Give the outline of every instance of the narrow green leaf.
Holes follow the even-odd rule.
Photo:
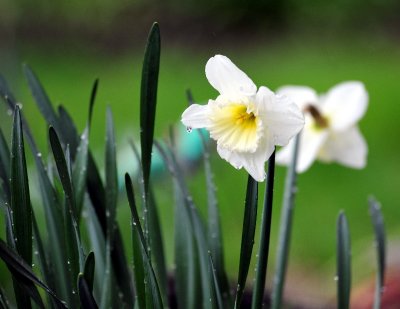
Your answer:
[[[13,229],[16,250],[29,266],[32,264],[32,210],[30,202],[29,186],[28,181],[22,127],[19,108],[20,107],[16,106],[14,116],[11,151],[11,165],[10,180],[11,202]],[[18,278],[14,276],[13,281],[16,301],[19,308],[31,308],[31,304],[29,296],[29,291],[20,286]],[[32,290],[31,296],[35,296]]]
[[[248,177],[246,194],[245,205],[245,210],[243,220],[242,236],[239,266],[238,280],[237,284],[235,304],[235,308],[240,308],[241,301],[243,293],[245,287],[251,259],[254,242],[255,231],[256,227],[257,212],[258,194],[258,182],[256,181],[249,175]]]
[[[89,309],[97,309],[98,307],[96,302],[92,294],[90,287],[85,278],[84,274],[80,273],[78,277],[78,288],[80,300],[82,308]]]
[[[16,101],[15,98],[8,85],[7,82],[4,77],[0,74],[0,97],[2,97],[4,99],[8,98],[10,100],[15,102]]]
[[[210,276],[210,280],[212,283],[212,291],[211,293],[217,301],[216,302],[217,305],[216,308],[221,309],[225,308],[223,304],[222,294],[221,293],[218,281],[217,272],[214,266],[213,260],[211,254],[209,254],[209,260]]]
[[[79,223],[82,209],[83,205],[84,194],[86,190],[87,165],[88,157],[89,144],[88,137],[89,139],[88,127],[86,127],[81,137],[79,145],[77,149],[75,161],[73,166],[72,179],[73,186],[75,195],[74,198],[76,206],[76,219]]]
[[[88,125],[89,129],[91,126],[91,124],[93,112],[93,108],[94,106],[97,93],[99,81],[98,77],[97,80],[96,78],[92,87],[92,90],[90,98],[89,108]]]
[[[79,270],[83,270],[84,262],[84,258],[83,249],[80,242],[80,237],[79,226],[76,219],[76,212],[73,189],[68,166],[68,161],[65,156],[56,132],[52,126],[49,130],[50,143],[58,172],[63,188],[67,206],[65,210],[66,233],[67,239],[67,249],[69,265],[70,267],[72,276],[76,278],[78,276]]]
[[[197,130],[203,145],[204,153],[203,151],[204,166],[206,178],[208,205],[208,244],[215,270],[217,279],[221,293],[223,303],[225,307],[232,307],[232,302],[230,293],[230,289],[224,265],[223,244],[221,229],[220,217],[216,193],[216,187],[213,178],[210,162],[210,153],[206,142],[201,130]]]
[[[64,302],[60,300],[54,292],[36,276],[29,265],[18,255],[6,245],[2,239],[0,239],[0,257],[6,264],[12,273],[25,283],[33,283],[39,286],[45,290],[49,295],[51,295],[58,305],[63,308],[67,308]]]
[[[185,209],[188,213],[190,220],[192,232],[196,241],[197,252],[198,254],[200,275],[202,290],[202,304],[203,308],[212,308],[215,304],[215,299],[212,299],[211,294],[211,283],[209,279],[208,245],[206,238],[207,234],[204,225],[191,196],[188,189],[181,170],[178,164],[172,148],[167,148],[169,155],[167,155],[166,151],[156,140],[155,145],[166,163],[169,170],[175,181],[177,186],[181,191],[183,198],[184,196]]]
[[[271,309],[277,309],[281,308],[282,297],[284,288],[285,278],[289,256],[289,252],[291,235],[293,216],[294,208],[295,204],[294,203],[296,191],[296,182],[297,178],[296,169],[300,137],[299,133],[294,139],[294,146],[290,166],[288,167],[285,185],[285,189],[282,208],[281,211],[281,215],[279,231],[279,236],[276,260],[276,269],[273,282],[271,305]]]
[[[11,152],[11,171],[10,175],[11,179],[11,207],[13,211],[14,235],[16,238],[16,247],[17,251],[28,264],[32,264],[32,209],[31,207],[27,172],[23,138],[22,127],[19,108],[16,107],[14,118]]]
[[[61,104],[58,108],[58,112],[59,116],[58,120],[59,122],[60,132],[56,132],[60,135],[60,138],[64,145],[69,145],[71,153],[71,157],[74,162],[77,153],[80,141],[78,131],[70,115],[64,107]]]
[[[175,207],[174,222],[179,222],[179,224],[175,224],[174,233],[174,239],[175,249],[174,253],[176,269],[175,270],[175,279],[176,293],[178,305],[179,308],[195,308],[202,300],[201,280],[200,276],[198,254],[190,217],[186,210],[185,199],[180,188],[175,180],[174,184],[175,198]]]
[[[0,308],[3,309],[8,309],[10,308],[10,304],[3,289],[0,286]],[[0,84],[1,82],[1,74],[0,76]]]
[[[162,239],[161,225],[159,220],[158,211],[154,195],[150,185],[149,192],[147,199],[145,194],[143,175],[142,171],[139,168],[139,187],[142,198],[143,208],[145,210],[144,221],[145,231],[147,227],[148,235],[147,240],[150,251],[153,258],[152,263],[157,276],[158,281],[164,304],[168,302],[167,283],[167,270],[164,252],[164,247]],[[139,152],[133,142],[129,142],[133,150],[135,158],[139,166],[141,166],[141,162]]]
[[[163,304],[157,280],[152,266],[151,261],[147,253],[147,245],[144,237],[136,207],[133,190],[132,183],[129,174],[125,174],[125,182],[129,204],[131,209],[132,221],[133,247],[134,250],[140,248],[140,252],[134,252],[134,258],[136,257],[137,260],[141,258],[143,262],[139,262],[139,266],[143,263],[144,274],[145,296],[146,308],[163,308]],[[136,281],[136,289],[142,283],[137,281]],[[139,301],[139,307],[141,304]],[[136,270],[136,267],[133,269]],[[138,241],[140,244],[138,245]]]
[[[108,228],[108,236],[111,242],[113,239],[113,235],[115,226],[116,210],[117,201],[118,193],[118,182],[117,169],[116,154],[116,150],[113,119],[111,109],[107,107],[106,126],[106,152],[105,156],[106,180],[106,205],[107,209],[106,216],[108,220],[107,224]]]
[[[150,31],[145,52],[142,71],[141,89],[140,108],[140,137],[141,143],[142,165],[145,191],[148,192],[149,180],[150,176],[151,158],[153,144],[155,116],[156,112],[158,76],[159,74],[160,54],[160,32],[158,23],[154,23]]]
[[[124,246],[120,230],[117,226],[114,232],[114,241],[112,247],[111,255],[112,263],[116,281],[122,294],[122,299],[129,307],[133,307],[134,303],[134,296],[132,279],[130,273],[128,266],[128,263],[126,258]]]
[[[334,279],[337,279],[337,308],[341,309],[345,309],[349,308],[350,295],[351,283],[351,255],[350,240],[349,229],[347,219],[344,212],[340,212],[339,216],[337,220],[337,277]]]
[[[83,274],[87,285],[89,290],[89,291],[93,291],[94,278],[95,268],[95,256],[93,251],[91,251],[87,256],[85,261],[84,270]]]
[[[10,203],[11,199],[11,192],[9,178],[10,180],[10,151],[2,131],[0,127],[0,183],[2,187],[7,203]]]
[[[57,132],[60,132],[60,129],[58,121],[58,117],[55,112],[53,108],[49,98],[39,80],[37,76],[27,64],[23,64],[23,70],[32,94],[36,102],[39,109],[47,122],[57,130]]]
[[[371,216],[373,227],[374,227],[375,241],[377,253],[377,273],[375,295],[374,305],[373,309],[379,309],[381,306],[381,296],[383,292],[384,286],[385,269],[386,261],[386,240],[384,222],[380,203],[372,197],[369,200],[369,211]]]
[[[275,150],[268,161],[268,169],[265,194],[264,199],[264,204],[262,216],[260,239],[260,245],[258,253],[258,259],[256,269],[256,274],[255,283],[253,289],[252,309],[261,308],[264,298],[265,283],[267,271],[269,251],[271,222],[273,202],[274,183],[275,163]]]

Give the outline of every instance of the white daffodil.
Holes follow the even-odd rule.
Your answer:
[[[363,84],[357,81],[342,82],[330,89],[326,95],[318,96],[314,90],[308,87],[298,86],[286,86],[278,89],[277,94],[283,95],[292,98],[305,114],[305,126],[301,133],[298,158],[297,163],[297,172],[302,172],[308,169],[316,158],[325,162],[331,162],[335,161],[343,165],[354,168],[362,168],[366,165],[367,145],[357,126],[357,122],[362,118],[366,110],[368,103],[368,94]],[[289,164],[294,143],[290,142],[289,144],[277,153],[276,162],[282,164],[287,165]]]
[[[216,55],[207,62],[205,70],[208,81],[220,94],[215,100],[209,100],[207,105],[192,104],[183,112],[182,119],[183,124],[189,128],[206,128],[209,132],[211,138],[217,141],[217,150],[220,156],[238,169],[244,167],[253,178],[258,181],[263,181],[265,177],[264,165],[274,151],[276,145],[286,145],[292,137],[296,135],[302,128],[304,124],[304,118],[299,108],[289,99],[277,96],[266,87],[261,87],[258,91],[256,86],[249,77],[232,63],[226,56]]]

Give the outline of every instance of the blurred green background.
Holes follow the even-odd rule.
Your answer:
[[[7,79],[23,105],[23,110],[35,132],[42,152],[47,153],[46,127],[30,95],[20,69],[21,62],[29,63],[38,75],[55,105],[62,104],[70,111],[80,130],[84,128],[92,83],[97,76],[100,83],[91,136],[91,148],[101,164],[103,157],[105,106],[110,105],[114,113],[120,158],[119,167],[123,173],[133,160],[127,141],[139,137],[138,117],[141,64],[148,29],[153,21],[159,21],[162,35],[162,50],[156,126],[156,138],[166,138],[169,125],[179,125],[180,116],[186,105],[185,91],[190,87],[196,100],[204,102],[218,94],[208,83],[204,73],[204,66],[209,57],[219,53],[227,56],[253,79],[258,86],[265,85],[272,89],[287,84],[308,85],[323,93],[337,83],[347,80],[364,81],[370,96],[369,109],[359,125],[369,145],[368,166],[363,170],[352,170],[334,164],[326,165],[315,163],[310,170],[299,177],[288,280],[288,296],[328,301],[335,289],[335,225],[338,212],[343,209],[348,217],[352,237],[355,284],[373,274],[375,267],[372,229],[368,212],[367,197],[373,193],[382,203],[389,240],[389,255],[395,252],[398,235],[400,168],[399,151],[400,116],[399,92],[400,70],[399,1],[358,0],[329,2],[308,0],[264,1],[260,0],[180,1],[73,0],[67,1],[35,0],[0,0],[0,71]],[[238,266],[246,179],[246,172],[235,170],[213,152],[212,161],[221,213],[226,262],[230,277],[235,280]],[[172,270],[173,200],[169,177],[162,177],[156,187],[170,265]],[[273,264],[286,168],[278,167],[276,176],[275,205],[273,216],[271,259]],[[187,174],[194,198],[205,215],[206,200],[204,176],[199,162],[199,169]],[[126,227],[126,247],[130,252],[128,208],[122,202],[119,212],[121,225]],[[0,126],[9,136],[11,120],[5,107],[0,105]],[[40,199],[34,201],[36,212],[41,213]],[[272,279],[273,267],[269,266],[268,281]],[[260,201],[264,193],[260,185]],[[36,181],[32,170],[31,182]]]

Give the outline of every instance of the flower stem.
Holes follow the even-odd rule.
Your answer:
[[[274,183],[275,161],[275,150],[268,161],[268,168],[266,188],[264,200],[264,206],[262,216],[262,220],[260,240],[260,245],[258,254],[258,258],[256,272],[256,277],[253,292],[252,309],[256,309],[261,308],[264,295],[265,282],[268,259],[270,236],[272,209],[273,195]]]
[[[294,206],[294,200],[296,191],[296,178],[297,180],[296,168],[300,136],[298,133],[294,140],[294,145],[291,162],[287,172],[283,204],[281,215],[279,235],[276,263],[277,263],[276,270],[273,282],[271,305],[271,309],[277,309],[281,308],[283,289],[285,281],[289,252]]]

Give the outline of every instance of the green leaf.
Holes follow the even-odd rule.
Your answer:
[[[14,115],[13,131],[11,151],[11,171],[10,175],[11,179],[11,207],[13,211],[14,235],[16,238],[16,247],[17,251],[28,264],[32,264],[32,209],[31,207],[27,172],[23,138],[22,127],[19,108],[17,106]]]
[[[221,309],[225,308],[223,304],[222,296],[221,293],[218,281],[217,272],[214,266],[213,260],[211,254],[209,254],[209,258],[210,276],[210,280],[212,283],[212,292],[211,292],[213,296],[217,301],[216,304],[217,304],[216,308]]]
[[[84,270],[83,274],[87,285],[89,290],[89,291],[93,291],[94,278],[95,268],[95,256],[93,251],[91,251],[87,256],[85,261]]]
[[[237,286],[235,304],[235,308],[240,308],[241,301],[243,293],[245,287],[251,259],[254,242],[255,231],[256,227],[257,212],[258,194],[258,182],[256,181],[249,175],[248,177],[246,194],[245,205],[245,210],[243,220],[242,236],[240,256],[239,265],[239,269]]]
[[[87,126],[81,136],[80,143],[77,149],[75,161],[73,166],[72,179],[73,186],[75,195],[74,197],[76,208],[76,219],[78,223],[80,220],[81,211],[83,206],[83,200],[86,189],[87,166],[88,156],[89,143],[88,139],[89,137],[88,128]]]
[[[167,155],[166,151],[156,140],[155,145],[166,163],[171,174],[176,182],[176,186],[181,190],[182,197],[184,198],[185,209],[190,219],[191,229],[196,243],[200,274],[200,279],[202,290],[202,304],[203,308],[212,308],[215,304],[215,299],[212,299],[211,294],[211,283],[209,279],[208,245],[206,238],[206,232],[201,218],[190,194],[183,176],[183,174],[178,164],[172,148],[167,148],[169,155]]]
[[[115,278],[122,294],[122,299],[129,307],[133,307],[134,297],[133,287],[132,280],[128,266],[125,254],[124,246],[120,230],[117,226],[114,232],[114,241],[112,247],[111,256],[114,274],[115,274]]]
[[[197,130],[203,145],[204,152],[203,153],[205,174],[206,178],[208,205],[208,244],[214,266],[216,278],[219,283],[219,287],[221,290],[222,299],[225,307],[232,307],[232,302],[230,293],[230,289],[224,265],[223,244],[221,229],[220,217],[216,193],[216,187],[213,178],[210,162],[210,154],[207,143],[201,131]]]
[[[78,277],[78,288],[80,300],[82,308],[89,309],[97,309],[98,307],[96,302],[92,294],[90,287],[85,278],[84,274],[80,273]]]
[[[148,190],[150,174],[152,147],[153,147],[154,127],[156,110],[158,77],[159,73],[160,55],[160,32],[158,23],[154,23],[150,31],[145,52],[142,71],[140,107],[140,137],[141,143],[142,165],[145,191],[147,195]]]
[[[256,269],[256,276],[253,288],[252,309],[261,308],[264,299],[265,283],[268,263],[270,236],[273,201],[274,183],[275,163],[275,151],[274,151],[268,161],[268,169],[265,192],[261,226],[260,240],[260,244]]]
[[[377,253],[377,277],[376,284],[374,305],[373,309],[379,309],[381,305],[381,296],[383,292],[386,260],[386,240],[384,222],[380,203],[372,197],[369,200],[369,211],[371,216],[373,227],[374,227],[375,241]]]
[[[9,178],[10,180],[10,152],[2,131],[0,127],[0,181],[5,197],[5,202],[6,200],[9,204],[11,200],[11,192]]]
[[[65,212],[66,233],[67,243],[67,253],[72,277],[77,278],[80,269],[83,270],[84,262],[84,258],[83,249],[80,242],[80,236],[79,227],[77,223],[74,195],[69,170],[65,156],[56,132],[52,126],[49,130],[50,143],[58,172],[63,188],[67,206]]]
[[[71,153],[71,157],[74,162],[77,153],[80,141],[77,129],[70,115],[62,105],[58,106],[58,107],[59,121],[60,132],[56,132],[60,135],[62,141],[63,141],[64,145],[69,145]]]
[[[162,299],[156,277],[149,257],[147,253],[147,245],[144,237],[136,207],[131,179],[128,173],[125,176],[125,183],[127,192],[128,200],[130,206],[132,218],[132,234],[133,238],[134,260],[134,270],[136,273],[136,266],[140,266],[143,265],[144,275],[144,280],[140,282],[136,280],[136,288],[140,290],[140,285],[144,282],[145,288],[145,300],[146,308],[163,308]],[[143,303],[143,298],[141,303],[139,301],[139,308]],[[137,279],[142,279],[140,275]],[[141,272],[140,267],[137,271]],[[143,291],[140,292],[142,295]]]
[[[13,275],[17,277],[19,281],[25,284],[33,283],[39,286],[45,290],[48,294],[52,296],[55,301],[59,306],[63,308],[67,308],[64,302],[60,300],[54,292],[36,276],[29,265],[18,255],[6,245],[2,239],[0,239],[0,258],[5,262],[7,266],[13,274]]]
[[[176,269],[175,270],[175,277],[176,293],[178,305],[179,308],[194,308],[202,301],[201,296],[202,298],[200,279],[198,254],[190,217],[186,209],[185,200],[181,190],[175,180],[174,184],[175,198],[175,211],[174,222],[179,222],[179,224],[175,224],[174,233],[175,252],[174,253]]]
[[[8,309],[10,308],[9,304],[10,306],[9,300],[8,300],[4,291],[0,286],[0,308],[4,309]],[[0,77],[1,78],[1,74]],[[1,82],[1,79],[0,80]]]
[[[37,76],[27,64],[23,64],[23,70],[32,94],[37,104],[39,109],[49,125],[53,126],[58,133],[62,130],[59,126],[58,117],[55,112],[53,108],[49,98],[46,93]]]
[[[106,126],[106,145],[105,164],[106,172],[106,205],[107,209],[106,216],[108,220],[107,224],[108,230],[108,236],[111,242],[113,239],[113,234],[115,226],[116,209],[118,193],[118,181],[117,170],[116,153],[116,149],[114,131],[114,127],[111,109],[107,107]]]
[[[351,283],[351,255],[350,240],[349,229],[347,219],[344,212],[340,212],[337,222],[337,276],[335,280],[337,279],[337,308],[341,309],[345,309],[349,308],[350,295]]]
[[[147,227],[148,235],[147,240],[153,259],[153,264],[157,277],[164,304],[168,302],[167,289],[167,269],[165,260],[164,249],[162,238],[161,225],[159,220],[158,211],[154,195],[150,185],[148,197],[146,199],[146,192],[145,194],[143,175],[142,171],[139,168],[139,187],[142,198],[142,202],[145,215],[143,216],[144,220],[145,230]],[[135,158],[139,166],[141,165],[139,153],[133,142],[129,142],[133,150]]]

